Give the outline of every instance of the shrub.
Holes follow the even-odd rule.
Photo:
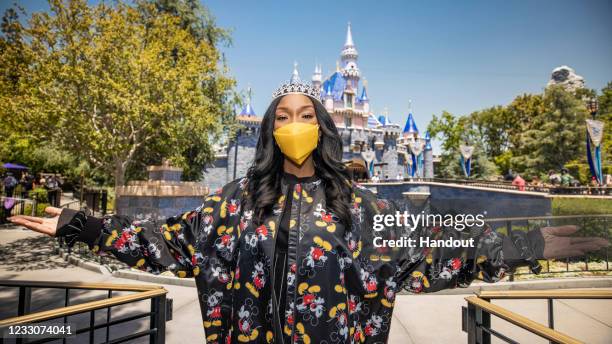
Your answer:
[[[44,188],[38,187],[30,191],[28,197],[35,200],[40,203],[44,203],[48,202],[48,193],[46,189]]]

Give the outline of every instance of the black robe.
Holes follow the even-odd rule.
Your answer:
[[[136,221],[126,216],[114,215],[99,219],[79,212],[69,220],[69,212],[65,210],[60,217],[58,235],[65,236],[69,243],[79,240],[88,243],[93,251],[112,254],[132,267],[156,274],[169,270],[181,277],[195,277],[207,343],[266,343],[283,341],[287,343],[383,343],[387,341],[396,293],[403,289],[416,293],[468,286],[476,277],[490,283],[500,280],[508,270],[518,265],[535,262],[535,257],[541,254],[543,243],[538,231],[517,234],[511,239],[486,227],[460,231],[424,227],[410,232],[405,226],[390,226],[381,231],[373,231],[373,217],[378,214],[394,214],[397,210],[393,203],[377,198],[372,192],[356,183],[352,183],[351,208],[352,225],[347,229],[325,206],[325,183],[317,178],[289,185],[285,174],[281,184],[282,192],[272,212],[259,227],[252,223],[252,210],[243,208],[247,179],[242,178],[229,183],[205,200],[204,204],[196,209],[170,218],[161,224],[151,221]],[[287,261],[284,272],[286,287],[283,312],[278,312],[272,294],[276,236],[286,195],[292,196],[287,243]],[[397,239],[403,236],[418,239],[474,238],[475,246],[463,248],[389,247],[375,247],[374,239]]]

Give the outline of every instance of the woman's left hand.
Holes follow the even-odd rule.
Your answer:
[[[578,231],[578,227],[574,225],[565,225],[567,226],[549,227],[540,228],[544,241],[544,248],[543,255],[545,259],[554,259],[581,256],[583,256],[589,252],[597,251],[610,245],[609,241],[605,238],[597,237],[569,237]]]

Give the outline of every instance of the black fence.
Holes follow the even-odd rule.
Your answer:
[[[33,199],[17,197],[12,197],[0,196],[0,224],[4,224],[8,222],[7,218],[11,216],[18,215],[27,215],[32,216],[36,215],[37,201]]]
[[[165,297],[167,292],[163,287],[147,285],[128,285],[95,283],[59,282],[18,281],[0,281],[0,286],[18,290],[16,314],[13,318],[0,319],[0,331],[5,333],[12,326],[52,323],[57,324],[74,324],[76,328],[72,329],[72,334],[76,336],[86,334],[87,340],[84,336],[78,337],[80,343],[85,342],[93,344],[95,339],[99,342],[100,330],[104,330],[104,343],[122,343],[131,341],[137,338],[148,336],[151,344],[165,343],[165,323],[172,319],[172,300]],[[62,290],[64,295],[63,307],[58,307],[48,310],[31,313],[30,309],[34,289],[49,289]],[[113,308],[122,305],[128,305],[143,300],[150,300],[150,311],[126,315],[114,319],[112,312]],[[73,295],[76,290],[106,291],[106,298],[83,303],[73,303]],[[145,330],[139,330],[139,324],[131,324],[134,329],[122,330],[130,334],[111,337],[111,333],[116,334],[111,328],[119,325],[123,325],[136,320],[149,318],[149,328]],[[58,341],[58,337],[30,339],[22,337],[18,337],[13,340],[18,344],[25,343],[34,344]],[[105,312],[105,320],[101,322],[96,320],[96,310]],[[7,339],[0,335],[0,344],[8,343],[11,339]],[[127,295],[116,296],[119,291],[134,292]],[[61,338],[62,343],[66,343],[66,338]],[[12,301],[2,300],[7,303]],[[78,317],[78,321],[73,320]]]
[[[508,235],[513,231],[527,231],[545,227],[569,225],[574,225],[579,228],[574,236],[589,236],[605,238],[612,242],[610,227],[612,220],[612,215],[577,215],[533,217],[490,219],[486,220],[495,230],[504,234]],[[543,274],[560,273],[569,273],[589,271],[593,272],[602,271],[610,271],[609,256],[609,246],[600,250],[581,257],[574,257],[563,259],[561,265],[558,260],[542,260],[543,270],[539,273]],[[524,272],[510,274],[509,278],[512,282],[515,275],[532,274],[527,270]],[[565,267],[554,269],[550,267],[560,265]],[[596,267],[589,265],[589,262],[594,263],[598,263]],[[578,269],[579,265],[583,267]]]
[[[405,178],[402,180],[393,179],[385,180],[381,180],[380,183],[391,182],[432,182],[450,184],[455,184],[478,187],[482,187],[506,190],[525,191],[545,193],[561,195],[593,195],[608,196],[612,195],[612,187],[608,186],[579,186],[575,187],[569,186],[541,185],[535,185],[527,184],[521,188],[506,181],[498,181],[462,179],[438,178]],[[372,182],[368,180],[363,180],[360,182]]]
[[[75,188],[73,195],[75,198],[81,200],[87,208],[91,210],[96,213],[99,213],[103,215],[107,214],[108,204],[108,191],[104,188],[88,187],[84,187],[82,191],[81,189]]]
[[[554,300],[573,299],[593,299],[608,300],[612,299],[612,289],[593,289],[591,290],[554,290],[532,291],[484,291],[475,296],[466,297],[467,307],[462,307],[462,330],[468,334],[468,344],[490,344],[493,337],[507,343],[518,344],[517,340],[492,328],[491,323],[491,315],[495,316],[552,343],[577,344],[584,342],[564,333],[555,330],[554,305]],[[547,300],[547,324],[543,325],[491,302],[499,299],[510,299],[514,300],[527,299],[536,299]]]

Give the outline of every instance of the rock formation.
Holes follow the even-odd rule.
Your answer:
[[[574,70],[570,67],[565,65],[556,68],[552,71],[551,78],[548,83],[547,87],[555,85],[561,85],[566,91],[570,92],[574,92],[579,89],[584,88],[585,86],[584,78],[581,76],[576,74]]]

